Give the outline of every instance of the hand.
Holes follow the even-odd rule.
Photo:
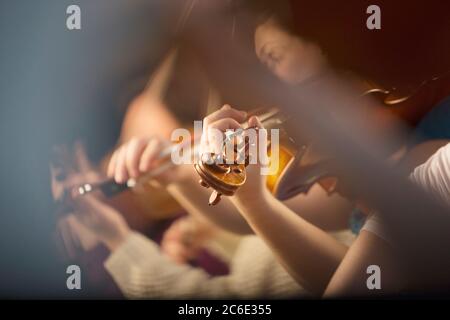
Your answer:
[[[55,146],[53,149],[52,160],[50,164],[51,186],[52,194],[55,201],[60,201],[64,195],[64,192],[85,183],[92,183],[101,182],[103,179],[99,172],[93,168],[88,158],[83,145],[79,142],[75,142],[73,147],[69,148],[64,145]]]
[[[64,197],[65,193],[74,187],[87,182],[92,183],[98,182],[102,180],[101,176],[92,167],[89,161],[84,148],[80,142],[75,142],[72,149],[64,145],[54,146],[52,153],[52,159],[50,167],[52,195],[56,203],[61,203],[57,210],[65,211],[58,215],[56,227],[56,234],[59,238],[58,244],[64,249],[63,253],[71,259],[75,259],[80,250],[88,251],[98,245],[99,241],[95,234],[81,224],[73,212],[67,213],[66,205]]]
[[[208,152],[219,153],[222,149],[221,139],[218,140],[217,131],[224,132],[229,129],[242,129],[241,123],[247,119],[247,113],[244,111],[240,111],[232,108],[228,105],[224,105],[221,109],[211,114],[204,119],[203,126],[203,133],[201,141],[202,145],[202,152]],[[260,164],[249,164],[246,168],[246,173],[247,179],[243,186],[240,187],[232,198],[239,201],[256,200],[261,193],[265,191],[265,176],[260,174]],[[256,116],[253,116],[248,119],[248,127],[264,128]]]
[[[63,216],[58,219],[58,230],[68,255],[74,257],[78,247],[88,250],[94,247],[99,240],[111,249],[115,248],[123,239],[129,231],[128,225],[123,218],[118,212],[97,200],[91,195],[84,195],[71,203],[72,212]],[[64,190],[69,190],[74,187],[86,182],[93,183],[104,180],[92,167],[83,147],[80,143],[75,143],[73,151],[65,147],[61,147],[55,148],[53,159],[50,169],[52,181],[52,191],[55,200],[60,200],[64,194]]]
[[[97,236],[100,241],[113,251],[124,242],[131,231],[128,225],[122,215],[118,211],[104,203],[91,194],[87,194],[77,198],[74,202],[76,210],[75,215],[80,222],[89,230]]]
[[[203,223],[189,216],[177,219],[164,234],[161,244],[161,249],[169,258],[178,263],[183,264],[195,259],[198,255],[205,242],[211,237],[214,227],[209,224]]]
[[[108,166],[107,173],[108,177],[113,178],[118,183],[124,183],[131,178],[138,178],[158,167],[161,163],[159,156],[164,149],[170,146],[169,142],[157,137],[151,138],[134,138],[127,142],[117,149],[116,149],[111,158]],[[164,185],[179,181],[184,179],[186,170],[183,165],[178,165],[163,172],[155,177],[153,182]]]
[[[203,119],[203,131],[201,139],[201,153],[211,152],[218,153],[222,150],[222,139],[218,139],[217,132],[223,133],[224,132],[229,129],[234,129],[234,130],[242,128],[241,123],[247,120],[247,113],[244,111],[240,111],[233,108],[226,103],[222,108],[212,113]],[[223,137],[222,133],[220,138]]]

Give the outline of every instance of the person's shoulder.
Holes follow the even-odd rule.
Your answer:
[[[448,144],[441,148],[438,152],[442,153],[447,159],[447,161],[450,161],[449,158],[450,160],[450,143],[448,143]]]
[[[417,167],[413,172],[410,177],[412,181],[427,190],[433,193],[450,205],[450,143],[448,143],[431,156],[425,163]]]
[[[450,164],[450,142],[439,149],[423,164],[415,168],[413,175],[414,176],[418,174],[428,174],[426,175],[440,174],[444,173],[446,176],[450,175],[450,172],[439,172],[442,167],[448,167]]]

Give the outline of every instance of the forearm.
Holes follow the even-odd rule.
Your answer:
[[[334,274],[324,293],[324,297],[328,298],[345,297],[362,297],[378,295],[397,294],[405,287],[407,274],[405,266],[401,264],[398,252],[387,242],[375,234],[366,230],[362,230],[358,237],[350,248]],[[372,265],[377,265],[382,271],[382,282],[381,290],[369,290],[367,284],[368,275],[367,268]]]
[[[307,194],[301,194],[294,197],[283,202],[284,204],[298,215],[307,221],[325,231],[335,231],[348,229],[349,223],[350,215],[355,205],[336,193],[329,195],[327,193],[322,187],[316,184],[309,190]]]
[[[340,243],[325,232],[301,218],[280,202],[275,199],[267,192],[263,190],[262,197],[255,197],[244,200],[238,197],[233,197],[233,201],[239,209],[255,232],[264,239],[267,244],[271,247],[274,253],[292,276],[309,291],[318,295],[322,294],[336,269],[346,253],[347,247]]]
[[[208,206],[208,199],[212,189],[206,189],[197,182],[199,178],[192,167],[192,172],[188,172],[189,176],[181,182],[171,184],[166,188],[170,193],[180,204],[183,208],[193,215],[201,218],[205,218],[209,221],[231,232],[239,234],[249,234],[253,232],[246,221],[240,214],[236,208],[225,196],[220,203],[214,206]]]
[[[125,296],[131,299],[146,299],[157,298],[161,299],[206,298],[224,298],[232,295],[228,290],[228,277],[210,277],[207,273],[200,269],[191,267],[187,265],[178,265],[162,255],[157,245],[142,235],[134,232],[129,235],[125,242],[115,249],[108,258],[105,263],[105,267]]]

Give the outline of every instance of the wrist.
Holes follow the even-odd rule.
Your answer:
[[[198,177],[192,165],[181,164],[176,167],[176,177],[172,179],[165,184],[165,188],[171,187],[175,187],[177,188],[184,187],[194,181],[197,185],[198,183]]]
[[[238,190],[235,195],[231,197],[231,200],[236,207],[242,211],[247,212],[258,212],[259,209],[263,207],[267,207],[268,203],[268,199],[271,195],[268,189],[264,187],[260,188],[251,192],[243,190]]]
[[[112,252],[114,251],[123,244],[131,233],[131,229],[127,226],[121,227],[123,228],[118,229],[116,233],[115,234],[108,237],[107,237],[102,241],[107,248]]]

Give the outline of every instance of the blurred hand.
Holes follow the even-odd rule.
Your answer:
[[[131,178],[138,178],[150,172],[158,167],[161,163],[160,155],[163,150],[170,146],[169,142],[158,137],[151,138],[134,138],[124,144],[114,151],[109,163],[107,171],[108,177],[113,178],[118,183],[124,183]],[[157,175],[153,180],[159,184],[165,185],[182,180],[185,175],[184,165],[177,165]]]
[[[176,220],[164,234],[161,244],[161,250],[170,258],[175,262],[182,264],[189,262],[196,258],[207,240],[212,236],[213,228],[210,224],[203,223],[189,216]]]
[[[86,195],[79,197],[74,201],[76,210],[75,215],[80,222],[89,230],[97,236],[100,241],[113,251],[125,240],[131,231],[123,216],[116,210],[110,206],[104,203],[91,194],[86,194]]]
[[[99,241],[103,243],[111,249],[116,246],[129,231],[128,225],[119,213],[91,195],[85,195],[70,203],[70,207],[73,211],[60,217],[57,224],[59,233],[64,243],[64,247],[69,256],[74,256],[77,248],[81,246],[85,250],[92,249]],[[98,172],[93,169],[88,159],[85,151],[83,147],[80,143],[76,143],[73,150],[70,150],[66,147],[62,146],[55,148],[52,163],[50,167],[53,198],[60,201],[64,194],[64,190],[69,190],[84,183],[95,183],[104,180]]]
[[[97,172],[93,170],[82,144],[77,141],[71,149],[64,145],[54,146],[52,153],[52,159],[50,165],[51,184],[52,194],[55,202],[59,203],[58,210],[64,210],[64,212],[57,212],[58,216],[57,218],[56,231],[59,238],[58,244],[62,247],[65,254],[72,259],[76,257],[80,249],[87,251],[92,249],[99,244],[99,240],[96,235],[79,222],[73,211],[68,213],[66,210],[64,199],[65,192],[83,183],[93,183],[101,181],[101,177]]]
[[[51,184],[52,194],[55,201],[60,200],[63,196],[65,191],[85,183],[94,183],[102,181],[103,178],[98,171],[93,168],[86,154],[84,147],[80,142],[76,142],[71,150],[64,145],[54,147],[53,152],[52,161],[50,165]]]

